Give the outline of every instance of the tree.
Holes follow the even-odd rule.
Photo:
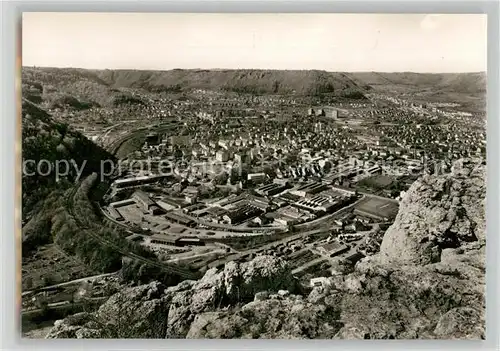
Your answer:
[[[49,286],[54,284],[54,280],[52,276],[53,275],[47,274],[46,276],[42,277],[42,286]]]
[[[33,286],[33,280],[31,276],[28,276],[25,280],[25,288],[27,289],[31,289]]]

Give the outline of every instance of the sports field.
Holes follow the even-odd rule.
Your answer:
[[[399,204],[395,201],[391,199],[386,200],[382,198],[376,197],[369,197],[359,202],[354,208],[360,211],[380,217],[385,218],[394,218],[397,213],[399,208]]]

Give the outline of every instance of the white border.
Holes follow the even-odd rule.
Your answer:
[[[497,276],[499,238],[499,165],[498,161],[499,149],[499,61],[499,7],[496,1],[363,1],[240,1],[175,1],[169,2],[147,1],[69,1],[3,1],[1,5],[2,13],[2,76],[1,93],[2,124],[1,131],[2,183],[1,211],[2,215],[1,255],[2,259],[1,270],[2,275],[1,290],[1,336],[2,350],[27,349],[52,350],[56,349],[87,348],[94,350],[118,349],[123,350],[139,349],[200,350],[299,349],[358,349],[367,348],[377,350],[398,349],[499,349],[498,281]],[[16,262],[15,229],[18,224],[14,221],[15,181],[16,154],[15,149],[16,124],[15,61],[16,45],[15,36],[17,22],[22,11],[150,12],[298,12],[318,13],[322,12],[393,13],[488,13],[488,89],[487,158],[488,180],[487,211],[487,318],[486,341],[433,341],[417,340],[411,341],[389,340],[351,341],[315,340],[311,341],[279,340],[92,340],[32,340],[20,338],[19,313],[15,298],[16,294],[15,272]]]

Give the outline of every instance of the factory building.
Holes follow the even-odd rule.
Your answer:
[[[222,218],[230,224],[238,224],[247,220],[263,214],[264,212],[263,210],[257,207],[250,204],[244,204],[244,205],[234,210],[227,212]]]
[[[320,182],[309,182],[299,186],[295,189],[289,192],[292,194],[297,196],[304,197],[308,195],[315,194],[324,190],[327,188],[327,185]]]
[[[205,242],[202,240],[198,238],[190,237],[181,237],[176,240],[176,246],[205,246]]]
[[[260,195],[265,196],[271,196],[279,193],[286,189],[286,186],[281,184],[272,183],[270,184],[264,185],[256,189],[255,192]]]
[[[199,238],[183,237],[175,237],[167,235],[161,234],[155,234],[151,236],[150,241],[151,243],[158,244],[174,246],[180,247],[187,246],[204,246],[205,242]]]
[[[168,245],[175,246],[176,238],[170,237],[172,236],[167,236],[163,234],[153,234],[150,238],[150,243],[157,244]]]
[[[285,207],[281,208],[277,211],[277,215],[275,218],[275,223],[282,225],[288,225],[306,221],[310,219],[314,218],[314,216],[307,212],[297,208],[290,206]]]
[[[347,260],[353,264],[357,263],[360,260],[365,257],[365,255],[359,252],[356,252],[351,255],[347,256],[346,259]]]
[[[143,211],[151,214],[156,215],[164,213],[164,210],[157,205],[156,202],[151,199],[148,194],[143,191],[139,190],[138,190],[133,193],[132,198],[133,199],[135,200],[139,207],[140,207],[144,210]]]
[[[124,219],[123,217],[116,208],[112,207],[108,207],[108,211],[110,215],[114,220],[119,221],[124,221]]]
[[[266,174],[264,173],[250,173],[252,174],[248,174],[247,179],[255,183],[259,183],[264,182],[266,178]]]
[[[110,203],[110,205],[109,206],[113,208],[117,208],[130,205],[135,203],[134,199],[130,198],[131,199],[127,199]]]
[[[322,245],[319,245],[317,248],[318,251],[325,255],[332,257],[336,256],[348,251],[349,250],[349,246],[341,244],[337,241],[333,241]]]
[[[255,196],[251,196],[250,198],[249,196],[249,204],[262,210],[266,212],[267,211],[270,209],[270,205],[269,201],[265,198]]]
[[[376,197],[370,197],[359,202],[355,207],[353,214],[368,218],[380,222],[386,222],[392,220],[396,217],[399,207],[399,205],[397,201],[389,199],[384,199]]]
[[[192,219],[186,216],[173,212],[168,212],[165,217],[169,220],[182,225],[186,226],[191,227],[195,226],[196,222]]]
[[[336,198],[327,196],[317,195],[309,199],[303,199],[294,203],[293,206],[305,209],[312,212],[330,212],[334,210],[339,209],[343,203],[342,199],[339,197]]]

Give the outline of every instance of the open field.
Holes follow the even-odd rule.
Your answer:
[[[372,214],[378,216],[390,218],[395,217],[398,211],[399,207],[397,202],[393,200],[389,199],[384,199],[380,197],[367,197],[356,205],[355,209],[364,213]]]
[[[387,187],[391,185],[394,181],[394,177],[389,176],[385,175],[374,175],[376,176],[371,176],[364,179],[357,183],[358,186],[366,187],[371,188],[378,189],[382,189]]]
[[[55,244],[50,244],[40,247],[32,254],[28,257],[23,257],[23,263],[22,286],[23,290],[30,290],[49,285],[53,285],[59,283],[92,275],[97,274],[85,266],[79,259],[74,256],[68,256]]]

